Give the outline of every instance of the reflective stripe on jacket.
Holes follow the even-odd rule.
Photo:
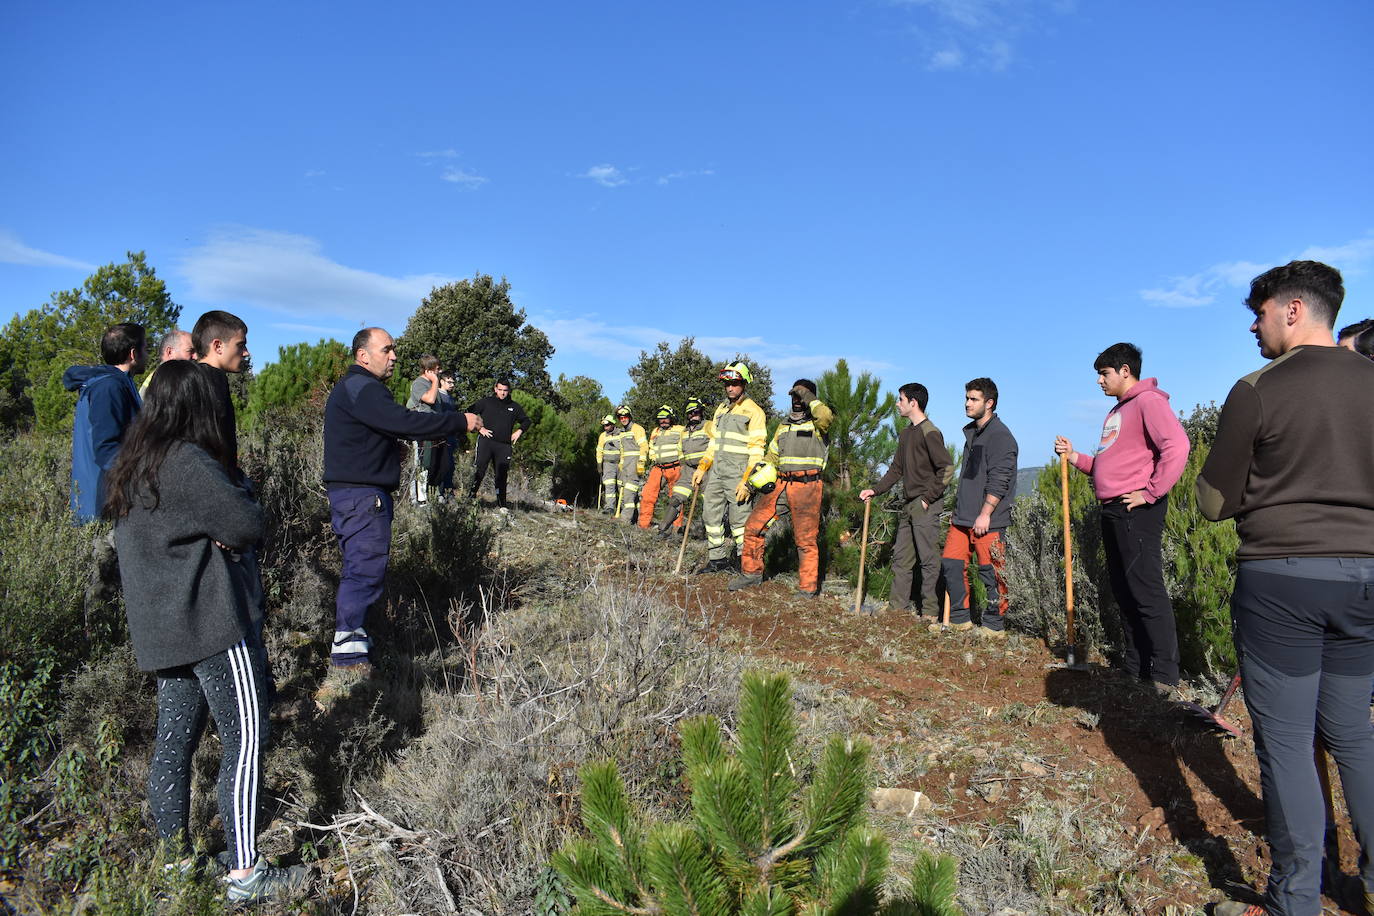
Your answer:
[[[724,402],[717,409],[710,424],[713,437],[707,452],[710,466],[723,468],[742,477],[748,468],[763,460],[766,442],[766,419],[763,411],[752,399],[745,397],[733,405]]]
[[[684,427],[680,425],[674,425],[666,429],[656,427],[652,432],[649,442],[649,459],[651,464],[668,464],[679,463],[683,458],[682,447]]]
[[[618,459],[621,448],[618,434],[613,432],[609,433],[603,432],[599,435],[596,448],[596,459],[599,466],[608,456]]]
[[[704,422],[695,427],[684,427],[681,445],[683,462],[693,468],[697,467],[709,448],[712,438],[710,427]]]
[[[786,417],[776,431],[768,451],[768,458],[782,473],[795,472],[820,471],[825,467],[828,450],[828,430],[833,418],[833,412],[819,400],[813,400],[809,406],[809,416],[804,419],[794,419],[792,415]]]

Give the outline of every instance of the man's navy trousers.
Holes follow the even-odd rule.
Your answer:
[[[328,491],[332,528],[338,539],[342,555],[342,571],[336,601],[336,625],[331,660],[334,665],[343,666],[367,661],[370,642],[364,628],[367,611],[382,595],[388,563],[394,505],[390,492],[374,486],[330,486]]]

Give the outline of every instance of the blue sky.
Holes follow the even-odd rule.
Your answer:
[[[847,358],[888,385],[921,380],[932,390],[931,416],[951,436],[962,422],[963,382],[987,374],[1002,387],[1002,415],[1021,442],[1023,466],[1049,458],[1054,433],[1092,442],[1108,405],[1094,385],[1093,357],[1118,339],[1134,341],[1178,408],[1224,397],[1234,379],[1262,364],[1240,301],[1253,274],[1298,256],[1325,258],[1347,274],[1343,323],[1374,314],[1373,56],[1374,5],[1367,2],[1124,3],[1087,0],[875,0],[762,3],[100,3],[8,1],[0,14],[0,317],[41,305],[54,290],[78,286],[92,267],[144,249],[190,321],[208,307],[241,313],[259,366],[282,345],[379,324],[398,333],[431,286],[481,272],[509,278],[514,298],[558,348],[550,371],[595,376],[615,398],[640,350],[688,335],[721,359],[742,349],[770,364],[779,387]]]

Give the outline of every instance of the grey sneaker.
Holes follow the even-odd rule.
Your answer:
[[[231,903],[240,904],[256,903],[294,894],[306,885],[309,873],[306,866],[276,867],[269,865],[264,857],[259,856],[250,874],[242,878],[226,877],[227,897]]]
[[[734,576],[731,580],[728,587],[729,591],[737,591],[754,586],[759,585],[762,581],[762,577],[758,575],[752,575],[740,573]]]
[[[1266,916],[1267,910],[1262,906],[1232,900],[1219,903],[1213,909],[1214,916]]]

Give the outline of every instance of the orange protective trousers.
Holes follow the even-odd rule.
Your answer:
[[[782,480],[771,493],[757,495],[745,528],[741,568],[745,575],[762,575],[764,566],[764,552],[767,533],[777,518],[789,515],[799,559],[799,587],[804,591],[815,592],[819,587],[819,553],[818,544],[823,488],[820,476],[804,480]]]
[[[972,527],[950,524],[942,556],[942,561],[955,561],[961,567],[962,583],[950,580],[952,576],[949,564],[943,563],[947,589],[953,610],[963,609],[967,612],[970,592],[967,571],[967,562],[971,553],[976,556],[980,574],[987,592],[987,607],[991,610],[994,606],[998,615],[1005,616],[1008,605],[1008,589],[1005,577],[1005,543],[1000,529],[993,529],[980,536],[973,533]]]
[[[656,464],[650,468],[646,482],[641,491],[637,526],[643,529],[649,528],[652,523],[655,507],[660,494],[670,494],[680,477],[682,470],[681,463],[666,469]]]

